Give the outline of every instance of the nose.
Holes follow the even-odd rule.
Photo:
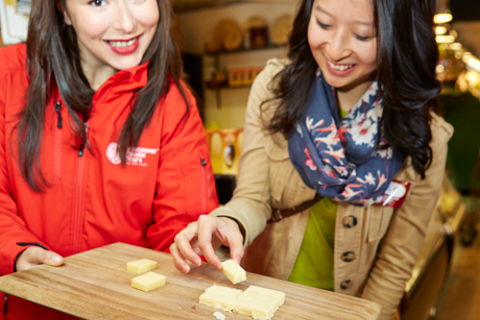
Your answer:
[[[331,37],[327,44],[327,50],[328,58],[334,62],[338,62],[347,57],[351,54],[350,39],[349,35],[346,31],[341,29],[338,29],[334,31],[336,32],[332,32]]]
[[[134,31],[136,25],[136,21],[135,19],[131,14],[127,4],[125,0],[119,0],[121,1],[117,1],[117,9],[115,13],[115,18],[113,26],[116,29],[122,31],[126,33],[130,33]]]

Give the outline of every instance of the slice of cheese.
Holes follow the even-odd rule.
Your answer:
[[[271,289],[255,286],[251,286],[244,291],[244,292],[248,292],[255,293],[271,297],[277,300],[277,307],[279,307],[283,305],[285,301],[285,292],[283,292]]]
[[[239,265],[233,260],[230,260],[232,259],[222,262],[222,271],[233,284],[236,284],[240,282],[245,281],[247,277],[246,275],[246,271]]]
[[[166,276],[153,272],[149,272],[142,275],[136,277],[132,279],[131,284],[132,287],[146,292],[162,286],[165,285],[166,281]]]
[[[243,292],[241,290],[225,287],[213,285],[213,286],[206,289],[204,293],[200,296],[199,300],[200,304],[209,306],[226,311],[232,311],[234,306],[236,296]]]
[[[270,319],[273,317],[278,308],[278,300],[275,298],[256,293],[248,292],[244,292],[236,297],[233,311],[239,314],[247,315],[252,317],[255,319],[265,320]]]
[[[157,268],[157,262],[155,261],[150,260],[146,259],[141,259],[136,261],[128,262],[127,265],[127,271],[132,272],[137,274],[141,274],[155,269]]]

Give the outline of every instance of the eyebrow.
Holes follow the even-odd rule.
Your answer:
[[[313,9],[315,11],[317,11],[325,14],[329,16],[330,17],[332,17],[332,15],[327,11],[320,7],[321,6],[317,4]],[[374,22],[368,22],[357,20],[353,22],[355,23],[353,24],[361,24],[367,26],[372,26]]]

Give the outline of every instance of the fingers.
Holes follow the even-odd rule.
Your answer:
[[[40,247],[32,246],[23,251],[18,258],[16,264],[16,271],[25,270],[41,264],[46,264],[52,266],[60,266],[64,264],[64,258],[54,252],[46,250]]]
[[[219,237],[223,239],[222,243],[230,248],[230,257],[234,260],[239,264],[244,254],[243,239],[242,234],[239,229],[238,224],[235,220],[229,218],[223,217],[221,219],[222,223],[218,229]]]
[[[220,260],[215,253],[215,248],[224,245],[231,248],[231,254],[233,259],[239,263],[244,254],[243,245],[243,237],[235,220],[223,217],[215,217],[207,215],[199,216],[198,221],[190,223],[187,227],[176,235],[174,244],[170,245],[170,251],[173,261],[175,267],[182,272],[187,273],[191,270],[187,260],[198,266],[202,263],[199,255],[203,254],[208,263],[209,263],[219,270],[222,269]]]
[[[198,247],[197,237],[198,233],[198,222],[192,222],[183,230],[178,233],[175,237],[174,242],[170,247],[170,251],[173,261],[175,267],[180,271],[186,273],[190,272],[190,267],[187,262],[187,260],[198,266],[201,264],[201,259],[199,255],[201,253]]]
[[[199,221],[198,240],[198,246],[208,263],[209,263],[219,270],[221,270],[221,263],[219,259],[215,254],[213,244],[212,237],[216,231],[218,226],[218,218],[210,216],[201,216],[198,221]],[[218,247],[220,243],[217,242],[216,247]]]

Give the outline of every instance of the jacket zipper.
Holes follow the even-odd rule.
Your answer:
[[[4,299],[4,307],[3,314],[6,315],[8,310],[7,304],[8,300],[8,296],[9,295],[5,294]]]
[[[55,130],[55,134],[54,161],[54,181],[56,182],[60,180],[61,174],[61,162],[62,156],[61,147],[62,131],[63,124],[61,110],[61,102],[57,101],[55,108],[55,110],[57,114],[57,125]]]
[[[84,187],[85,177],[84,179],[86,157],[85,154],[85,142],[83,146],[78,152],[77,174],[75,186],[73,206],[74,217],[73,220],[74,225],[73,228],[73,240],[72,253],[78,252],[80,244],[80,235],[82,227],[82,223],[84,210]],[[85,121],[85,140],[87,140],[88,127],[88,123]]]
[[[202,168],[202,173],[201,186],[202,192],[201,190],[202,202],[202,213],[207,213],[208,207],[208,201],[210,198],[210,189],[208,188],[209,184],[209,177],[207,167],[207,163],[204,157],[200,157],[200,161]]]

